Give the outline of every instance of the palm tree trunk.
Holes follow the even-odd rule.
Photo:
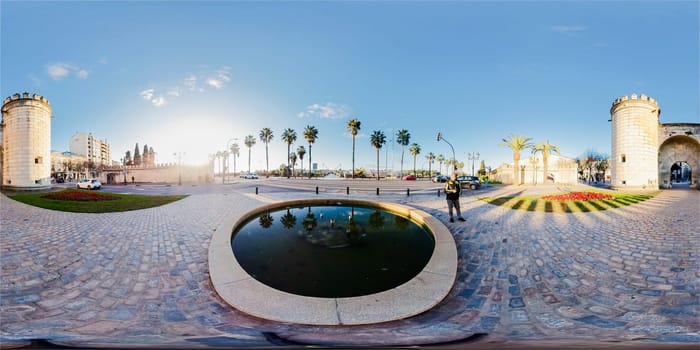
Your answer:
[[[268,144],[266,141],[265,145],[266,143],[266,176],[269,176],[269,161],[268,148]]]
[[[352,179],[356,178],[355,177],[355,137],[353,134],[352,141]]]
[[[377,155],[377,178],[378,182],[380,180],[379,165],[379,148],[376,149]]]
[[[519,173],[519,158],[520,160],[519,154],[515,153],[513,158],[514,162],[514,171],[513,184],[517,186],[518,185],[520,184],[518,173]]]
[[[416,168],[416,156],[414,156],[414,161],[413,165],[414,175],[415,176],[417,177]]]
[[[311,158],[311,143],[309,143],[309,180],[311,177],[311,165],[312,167]]]
[[[251,161],[251,148],[249,147],[248,168],[248,173],[251,173],[251,165],[250,167]]]
[[[548,156],[545,151],[544,153],[543,151],[543,183],[546,184],[548,179]]]
[[[288,147],[287,162],[287,177],[289,180],[290,176],[290,172],[289,174],[290,168],[290,149],[291,143],[288,143]]]
[[[400,177],[403,177],[403,168],[404,152],[404,147],[402,146],[401,160],[400,171]]]

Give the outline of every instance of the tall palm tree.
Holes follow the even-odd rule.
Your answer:
[[[542,154],[543,164],[543,181],[545,184],[547,180],[548,170],[548,159],[549,155],[553,152],[560,154],[560,151],[558,146],[554,144],[550,144],[549,141],[542,141],[533,146],[532,149],[533,154],[540,153]]]
[[[251,165],[250,167],[251,161],[251,150],[252,146],[256,144],[256,140],[254,136],[252,135],[247,135],[245,138],[244,143],[248,148],[249,149],[248,162],[248,173],[251,173]]]
[[[235,178],[236,170],[236,158],[239,156],[240,152],[240,148],[238,144],[234,142],[231,146],[230,150],[231,152],[230,153],[233,157],[233,165],[234,163],[233,172]]]
[[[409,152],[413,155],[414,160],[413,165],[413,172],[414,176],[417,176],[416,167],[416,159],[418,154],[420,154],[421,149],[419,145],[416,143],[412,143],[409,148]]]
[[[259,140],[265,144],[266,158],[266,175],[270,176],[269,175],[269,161],[268,146],[271,141],[274,137],[273,132],[270,128],[264,127],[266,128],[261,129],[259,133]]]
[[[380,130],[375,130],[370,137],[370,142],[372,146],[376,149],[377,155],[377,180],[380,180],[379,165],[379,154],[380,150],[382,147],[386,142],[386,137],[384,133]]]
[[[520,155],[521,150],[527,149],[532,147],[534,145],[529,141],[533,140],[531,138],[527,138],[521,135],[516,136],[512,134],[507,138],[502,139],[503,143],[499,146],[506,146],[512,149],[514,153],[513,156],[514,163],[513,176],[513,185],[519,185],[518,175]]]
[[[429,167],[429,177],[432,178],[432,163],[434,162],[435,158],[435,157],[434,153],[430,152],[426,155],[426,160],[428,161]]]
[[[300,173],[300,175],[303,179],[303,160],[304,156],[306,153],[306,151],[303,145],[300,145],[297,149],[297,154],[300,160],[300,164],[301,168]]]
[[[219,161],[219,170],[220,174],[223,168],[222,165],[221,161],[222,163],[223,152],[221,151],[217,151],[215,155],[215,156]]]
[[[441,154],[437,156],[436,160],[439,164],[439,172],[441,173],[442,164],[445,162],[445,158],[444,155]]]
[[[292,152],[289,157],[291,164],[291,169],[292,175],[295,179],[296,177],[294,170],[297,159],[297,157],[296,153]]]
[[[402,152],[401,153],[401,166],[400,175],[402,178],[403,174],[403,168],[404,150],[405,146],[409,145],[411,135],[410,134],[406,129],[402,129],[397,132],[396,136],[396,140],[397,142],[401,147]]]
[[[290,156],[291,144],[295,142],[297,138],[296,132],[292,129],[290,128],[286,128],[288,129],[285,129],[282,135],[282,140],[286,143],[287,143],[288,148],[287,157],[287,178],[291,177],[290,176],[289,172],[290,166]]]
[[[348,130],[352,136],[352,177],[354,180],[355,176],[355,138],[361,128],[361,123],[357,118],[353,118],[347,122],[346,126]]]
[[[311,153],[312,145],[318,137],[318,131],[314,126],[308,125],[307,125],[304,130],[304,137],[307,142],[309,146],[308,152],[309,156],[309,177],[310,179],[312,175],[311,170],[312,166],[311,165]]]
[[[227,165],[229,154],[228,150],[224,150],[223,152],[222,150],[223,166],[222,173],[223,171],[222,180],[222,185],[226,179],[226,176],[228,165]]]

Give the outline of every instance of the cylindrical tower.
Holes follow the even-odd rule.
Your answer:
[[[51,172],[51,127],[52,109],[46,98],[36,94],[31,95],[25,92],[21,95],[15,94],[5,99],[2,106],[2,121],[1,125],[3,137],[2,187],[20,189],[35,189],[48,187],[52,184],[50,180]]]
[[[658,189],[658,136],[660,108],[655,100],[643,94],[638,97],[636,93],[629,96],[622,96],[614,101],[610,110],[612,125],[612,153],[610,157],[611,185],[616,188]]]

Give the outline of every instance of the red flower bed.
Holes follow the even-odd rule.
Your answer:
[[[60,200],[75,201],[94,201],[111,200],[115,200],[119,197],[114,196],[91,192],[86,191],[72,190],[65,190],[65,191],[50,193],[41,196],[41,198]]]
[[[597,200],[612,199],[615,197],[612,195],[603,193],[595,192],[571,192],[571,193],[555,195],[551,195],[540,197],[544,200],[559,201],[580,201]]]

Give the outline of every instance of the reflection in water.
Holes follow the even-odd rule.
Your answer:
[[[408,281],[422,269],[431,257],[435,243],[432,234],[410,220],[376,208],[341,206],[330,206],[282,208],[265,213],[239,226],[232,238],[232,249],[237,260],[246,271],[257,280],[274,288],[296,294],[323,297],[346,297],[371,294],[392,288]]]
[[[259,221],[260,226],[267,229],[268,228],[272,226],[274,219],[270,214],[271,213],[265,213],[260,216]]]

